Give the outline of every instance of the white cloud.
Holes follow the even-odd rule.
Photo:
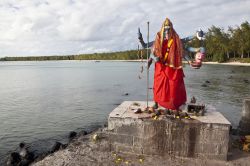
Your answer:
[[[61,0],[0,0],[0,57],[7,56],[22,56],[45,55],[60,55],[86,53],[103,52],[132,49],[136,49],[137,45],[137,28],[140,26],[145,35],[146,33],[146,22],[150,20],[150,37],[152,40],[167,15],[172,21],[176,30],[182,37],[194,33],[199,27],[206,29],[213,25],[225,27],[242,23],[244,21],[249,21],[250,17],[249,12],[250,0],[213,0],[209,1],[201,0],[158,0],[156,1],[148,0]]]

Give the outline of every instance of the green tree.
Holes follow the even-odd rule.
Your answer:
[[[229,57],[229,34],[225,33],[223,29],[215,26],[212,26],[212,27],[208,29],[208,31],[206,35],[206,45],[207,55],[212,58],[213,61],[223,62],[227,60]]]

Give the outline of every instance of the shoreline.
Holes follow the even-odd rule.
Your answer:
[[[148,61],[146,59],[140,60],[136,59],[134,60],[72,60],[75,61],[89,61],[100,62],[104,61],[104,62],[108,61],[115,62],[144,62]],[[217,62],[208,61],[206,62],[201,62],[204,64],[214,64],[229,65],[239,65],[250,66],[250,63],[242,63],[237,61],[233,62],[225,62],[221,63]],[[185,62],[184,60],[183,63],[187,64],[186,60]],[[68,61],[73,61],[71,60],[65,60]]]
[[[227,62],[223,63],[215,62],[203,62],[203,64],[212,64],[225,65],[239,66],[250,66],[250,63],[246,63],[236,62]]]
[[[235,61],[237,62],[226,62],[222,63],[216,62],[201,62],[204,64],[221,65],[225,65],[238,66],[250,66],[250,63],[243,63],[239,62]],[[113,62],[146,62],[145,58],[144,60],[76,60],[79,61],[88,61],[101,62],[103,61],[104,62],[108,61]],[[183,61],[184,64],[189,64],[185,61]]]
[[[66,147],[35,161],[31,166],[60,165],[123,165],[183,165],[187,166],[200,165],[209,166],[213,165],[222,166],[247,165],[250,158],[250,153],[247,152],[238,145],[241,136],[238,131],[230,130],[231,123],[220,114],[216,113],[216,109],[211,106],[206,113],[206,118],[202,117],[192,119],[195,121],[190,121],[186,119],[180,119],[172,118],[161,113],[158,119],[152,119],[148,112],[136,115],[130,112],[139,107],[144,107],[146,103],[140,105],[139,101],[136,101],[137,105],[133,104],[134,101],[126,101],[117,107],[109,114],[108,125],[99,129],[92,133],[74,138],[70,144]],[[179,131],[183,132],[182,138],[179,138]],[[187,126],[184,130],[182,125]],[[190,132],[191,129],[197,132]],[[169,141],[165,142],[166,137]],[[161,128],[156,127],[161,125]],[[217,135],[215,138],[213,135]],[[181,139],[178,141],[175,139]],[[193,140],[194,142],[190,144]],[[167,146],[169,144],[172,146]]]
[[[202,165],[206,166],[211,165],[223,166],[225,165],[229,166],[240,165],[247,165],[250,158],[250,154],[232,146],[228,155],[228,159],[225,161],[203,158],[182,157],[171,154],[162,156],[156,155],[148,155],[132,154],[121,151],[114,151],[110,146],[110,137],[106,127],[100,128],[96,131],[86,135],[82,135],[73,139],[66,148],[60,148],[58,151],[42,156],[34,161],[31,165],[34,166],[64,165],[107,165],[105,166],[114,165],[127,165],[131,166],[136,165],[181,165],[191,166],[196,165]],[[232,135],[230,135],[230,139],[232,140]]]
[[[48,60],[45,62],[50,61],[90,61],[98,63],[99,62],[146,62],[145,58],[144,60],[139,60],[135,59],[137,60]],[[250,66],[250,63],[243,63],[239,62],[235,61],[237,62],[225,62],[221,63],[217,62],[201,62],[204,64],[221,65],[225,65],[238,66]],[[1,62],[44,62],[42,61],[0,61]],[[185,64],[187,64],[187,62],[185,61],[182,62]]]

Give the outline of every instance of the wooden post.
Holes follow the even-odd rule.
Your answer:
[[[149,94],[149,69],[148,65],[149,55],[149,22],[147,22],[147,32],[148,30],[147,35],[147,110],[148,108]]]

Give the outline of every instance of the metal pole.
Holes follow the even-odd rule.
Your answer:
[[[148,110],[148,106],[149,94],[148,90],[149,88],[149,69],[148,65],[149,53],[149,22],[147,22],[147,32],[148,30],[147,35],[147,107],[146,107]]]

